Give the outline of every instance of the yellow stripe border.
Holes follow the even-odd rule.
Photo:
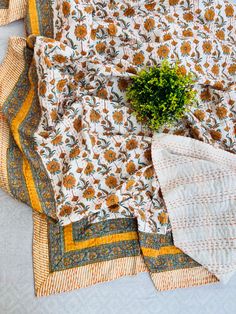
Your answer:
[[[72,224],[71,224],[64,227],[64,249],[65,253],[71,251],[80,250],[88,248],[100,246],[102,245],[116,243],[116,242],[125,241],[138,240],[138,237],[137,232],[132,232],[118,233],[110,235],[103,236],[82,241],[76,242],[73,239],[73,237]]]
[[[43,212],[42,208],[34,182],[32,170],[29,162],[25,156],[22,147],[20,139],[20,132],[19,130],[21,125],[25,119],[32,105],[34,97],[35,96],[33,82],[31,77],[30,70],[29,71],[29,72],[30,89],[25,99],[25,100],[17,114],[11,123],[11,128],[13,136],[17,144],[23,155],[23,173],[25,178],[26,184],[30,199],[31,203],[33,209],[39,212]]]
[[[171,254],[172,255],[184,253],[181,250],[174,246],[165,246],[158,249],[149,248],[143,247],[141,248],[142,250],[143,255],[146,257],[156,258],[163,255],[167,255]]]
[[[31,33],[35,35],[40,35],[39,22],[38,18],[37,5],[37,0],[29,0],[28,9],[29,14],[29,18],[31,29]]]
[[[11,130],[14,138],[18,146],[22,153],[23,157],[23,172],[32,207],[35,210],[42,213],[43,212],[42,208],[36,188],[30,163],[24,155],[20,139],[20,134],[19,130],[21,125],[27,116],[32,105],[35,96],[34,87],[34,83],[31,76],[30,69],[29,70],[29,76],[30,88],[25,100],[16,116],[13,120],[11,124]],[[40,35],[37,7],[37,0],[29,0],[28,6],[30,22],[32,32],[36,35]]]

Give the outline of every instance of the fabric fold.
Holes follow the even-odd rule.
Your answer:
[[[79,223],[86,217],[91,224],[101,223],[106,225],[110,220],[127,219],[132,218],[137,220],[136,237],[139,243],[142,255],[155,285],[159,289],[163,285],[166,271],[180,270],[169,275],[173,278],[173,285],[167,283],[170,289],[187,286],[187,278],[194,274],[200,276],[189,282],[189,286],[197,285],[216,281],[215,277],[205,270],[199,264],[173,245],[171,230],[157,179],[153,174],[153,169],[149,154],[151,146],[151,132],[143,127],[131,113],[130,108],[111,99],[118,89],[117,80],[124,79],[121,72],[117,72],[116,66],[108,62],[105,68],[98,58],[84,58],[77,51],[58,41],[42,37],[37,37],[35,45],[35,57],[38,73],[39,97],[42,114],[38,129],[34,135],[37,150],[43,161],[53,186],[57,205],[57,213],[60,223],[66,228],[70,228],[70,223]],[[101,81],[104,87],[104,95],[100,93],[96,83]],[[158,285],[157,278],[163,280],[162,284]]]
[[[152,156],[154,165],[160,184],[169,215],[174,239],[174,244],[184,252],[206,268],[223,282],[227,282],[230,277],[236,272],[236,192],[236,159],[234,154],[215,148],[208,144],[189,138],[178,136],[159,134],[155,134],[153,138],[152,147]]]
[[[82,58],[77,51],[57,41],[50,40],[42,37],[37,37],[35,47],[35,58],[37,67],[39,84],[39,97],[42,115],[38,128],[34,135],[37,151],[42,160],[51,180],[55,195],[57,215],[61,225],[66,225],[87,217],[95,222],[118,218],[127,218],[134,217],[138,219],[139,231],[165,233],[168,225],[168,220],[165,216],[165,209],[162,205],[157,179],[154,175],[150,157],[151,139],[151,132],[143,127],[131,113],[131,109],[114,100],[110,100],[108,94],[114,95],[117,82],[121,74],[113,64],[107,63],[106,69],[97,58]],[[104,85],[104,93],[96,87],[99,82]]]
[[[7,52],[2,64],[0,66],[0,175],[1,179],[0,184],[0,188],[11,194],[8,179],[8,151],[10,143],[10,130],[8,125],[7,120],[2,111],[3,104],[10,95],[22,72],[24,67],[24,49],[26,45],[25,39],[20,37],[13,37],[9,39]],[[8,80],[5,78],[9,76]]]
[[[0,25],[5,25],[20,19],[24,18],[26,14],[27,6],[27,1],[25,0],[3,0],[1,4],[0,5]]]

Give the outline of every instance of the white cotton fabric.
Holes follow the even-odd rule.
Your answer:
[[[197,140],[180,136],[161,134],[155,134],[153,138],[152,147],[152,156],[155,170],[158,177],[171,222],[174,241],[174,244],[192,258],[205,267],[217,277],[221,281],[226,283],[236,270],[236,158],[233,154],[214,147],[210,145]]]

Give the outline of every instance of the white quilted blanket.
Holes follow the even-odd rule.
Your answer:
[[[155,134],[153,138],[152,152],[152,156],[156,173],[158,177],[171,222],[174,240],[175,245],[202,265],[224,282],[226,282],[234,273],[236,269],[236,174],[236,160],[235,155],[197,140],[180,136],[160,134]]]

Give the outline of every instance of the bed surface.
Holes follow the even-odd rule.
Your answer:
[[[32,220],[31,209],[25,205],[13,199],[0,190],[0,314],[57,314],[156,314],[182,314],[186,313],[191,314],[231,314],[236,313],[236,277],[235,275],[227,285],[215,284],[202,287],[184,289],[166,292],[157,292],[152,284],[148,274],[140,274],[134,277],[127,277],[111,282],[96,285],[92,287],[49,297],[35,299],[33,285],[32,250]],[[2,62],[6,51],[7,41],[10,36],[19,36],[24,34],[22,21],[0,28],[0,62]]]

